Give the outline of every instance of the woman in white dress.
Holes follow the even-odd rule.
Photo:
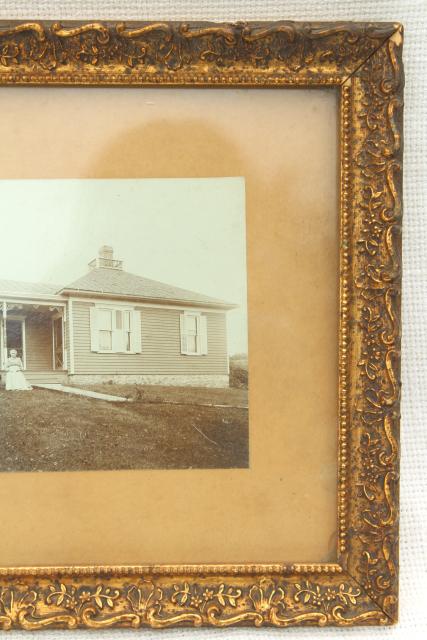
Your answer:
[[[27,382],[23,372],[23,366],[21,358],[19,358],[16,349],[11,349],[9,357],[7,360],[6,371],[6,390],[30,390],[33,388]]]

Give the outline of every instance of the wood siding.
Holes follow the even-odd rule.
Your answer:
[[[26,344],[26,367],[28,371],[51,371],[53,367],[52,340],[52,321],[50,317],[43,320],[33,318],[30,316],[25,320]]]
[[[141,313],[142,353],[138,354],[112,353],[96,353],[91,351],[90,330],[90,308],[93,304],[73,301],[74,350],[75,374],[101,374],[108,375],[131,374],[161,374],[168,375],[215,374],[226,375],[228,371],[228,358],[226,336],[226,316],[224,312],[206,312],[208,329],[208,355],[196,356],[182,355],[180,351],[180,309],[136,307]]]

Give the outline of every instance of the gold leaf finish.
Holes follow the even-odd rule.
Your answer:
[[[402,65],[402,29],[399,24],[379,23],[229,23],[121,22],[58,23],[33,21],[0,23],[0,85],[74,85],[111,86],[334,87],[340,95],[340,280],[337,553],[337,561],[329,564],[284,564],[192,565],[0,568],[0,629],[148,627],[199,626],[227,627],[235,625],[286,627],[292,625],[389,625],[397,619],[400,342],[402,139],[403,76]]]
[[[265,576],[253,583],[248,577],[234,577],[223,583],[216,577],[192,577],[179,584],[173,583],[167,576],[154,579],[143,579],[132,583],[120,576],[108,578],[101,583],[96,582],[96,577],[86,580],[63,577],[60,582],[52,582],[48,577],[20,580],[21,586],[4,589],[0,595],[0,623],[3,629],[39,629],[49,626],[72,629],[77,627],[97,629],[117,627],[136,628],[147,626],[154,628],[164,628],[177,625],[226,627],[238,624],[242,625],[286,627],[293,625],[338,625],[376,621],[386,625],[388,617],[371,602],[354,581],[344,581],[338,576],[332,580],[327,574],[315,580],[307,577],[299,585],[293,578]]]
[[[374,601],[394,620],[397,615],[397,567],[399,402],[400,392],[400,331],[399,327],[401,267],[400,261],[402,156],[402,106],[403,78],[401,62],[402,34],[399,28],[351,79],[354,102],[352,123],[356,132],[354,144],[355,160],[352,170],[355,187],[353,202],[354,219],[353,250],[353,279],[356,284],[352,314],[357,324],[354,330],[353,355],[358,367],[354,372],[353,390],[354,410],[352,417],[352,448],[354,454],[352,491],[348,501],[353,534],[347,568]]]
[[[275,23],[130,23],[93,22],[81,24],[56,22],[9,24],[0,27],[0,83],[10,84],[25,83],[136,85],[165,83],[214,84],[233,81],[237,84],[270,83],[274,78],[274,83],[339,84],[356,69],[395,31],[395,25],[389,24],[378,25],[367,23],[301,23],[283,21]]]

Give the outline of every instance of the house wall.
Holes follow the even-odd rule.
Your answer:
[[[90,311],[91,303],[73,301],[74,357],[74,372],[77,380],[97,380],[93,376],[100,376],[104,379],[126,376],[123,380],[145,381],[159,384],[163,378],[173,384],[196,384],[199,378],[200,383],[224,386],[228,381],[228,357],[226,337],[226,316],[224,312],[207,312],[208,355],[192,356],[182,355],[180,351],[180,309],[136,307],[141,313],[142,354],[123,354],[95,353],[91,351],[90,334]]]
[[[26,346],[26,367],[28,371],[49,371],[53,369],[52,338],[52,327],[51,318],[47,318],[42,322],[28,315],[25,322]]]

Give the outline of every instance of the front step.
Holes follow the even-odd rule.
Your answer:
[[[27,381],[31,384],[64,384],[68,382],[68,375],[66,371],[57,371],[39,372],[25,371],[24,374]]]

